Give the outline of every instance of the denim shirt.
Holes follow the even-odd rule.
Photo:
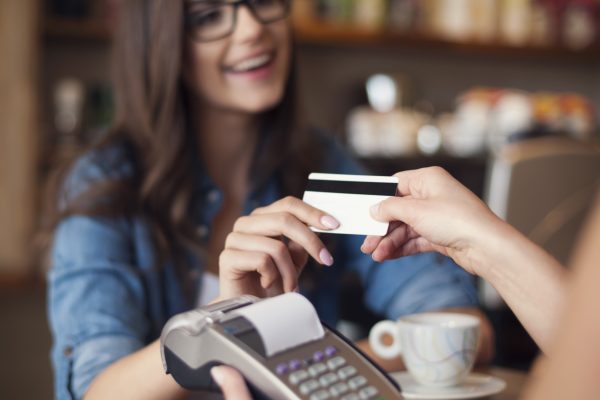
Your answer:
[[[112,363],[144,347],[159,337],[162,327],[170,317],[188,309],[173,265],[167,263],[161,268],[154,268],[155,253],[148,228],[140,218],[102,218],[76,215],[64,219],[57,228],[52,247],[48,297],[49,319],[53,336],[52,360],[55,378],[55,396],[60,399],[81,398],[95,377]],[[448,259],[431,253],[378,263],[359,250],[364,237],[338,234],[338,242],[333,250],[334,266],[319,269],[317,288],[306,294],[324,321],[335,324],[339,310],[340,277],[346,270],[359,274],[364,286],[364,304],[373,311],[391,319],[406,314],[442,308],[478,305],[474,279]],[[66,197],[77,195],[95,182],[127,176],[134,170],[119,149],[110,149],[83,156],[75,165],[65,185]],[[207,237],[213,220],[221,205],[222,194],[204,173],[200,173],[199,192],[204,198],[195,215],[199,230]],[[327,139],[325,148],[328,159],[324,172],[364,174],[364,170],[335,141]],[[244,208],[247,215],[256,207],[267,205],[282,197],[277,180],[273,179],[261,192],[249,194]],[[191,275],[200,285],[203,263],[198,260]]]

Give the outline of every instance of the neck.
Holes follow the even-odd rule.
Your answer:
[[[192,123],[198,139],[200,155],[209,175],[213,180],[226,194],[243,196],[247,187],[247,177],[260,129],[260,116],[242,113],[196,105],[193,109],[202,111],[195,112]]]

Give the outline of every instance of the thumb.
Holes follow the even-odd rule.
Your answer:
[[[370,209],[371,216],[378,221],[385,222],[398,221],[403,222],[409,225],[419,213],[420,205],[419,201],[412,198],[404,197],[389,197],[389,198],[372,206]]]
[[[224,366],[218,366],[212,368],[210,372],[213,378],[222,390],[225,400],[251,400],[251,396],[244,380],[240,373],[236,370],[230,367]]]

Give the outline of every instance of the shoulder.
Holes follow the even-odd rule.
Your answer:
[[[350,174],[364,174],[368,173],[366,168],[362,165],[344,144],[332,134],[320,129],[312,128],[311,133],[313,142],[321,149],[323,149],[322,156],[324,158],[322,164],[323,172]]]
[[[104,182],[124,180],[133,178],[135,173],[135,167],[133,158],[124,144],[112,144],[99,148],[93,149],[78,157],[67,172],[61,190],[61,196],[63,201],[68,201],[72,200],[96,184]]]

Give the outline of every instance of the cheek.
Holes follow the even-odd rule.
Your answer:
[[[192,44],[188,47],[186,56],[184,60],[183,77],[185,85],[193,92],[196,97],[212,103],[214,97],[218,95],[220,86],[222,86],[222,75],[220,69],[221,55],[218,48],[211,48],[211,46],[196,46]]]

